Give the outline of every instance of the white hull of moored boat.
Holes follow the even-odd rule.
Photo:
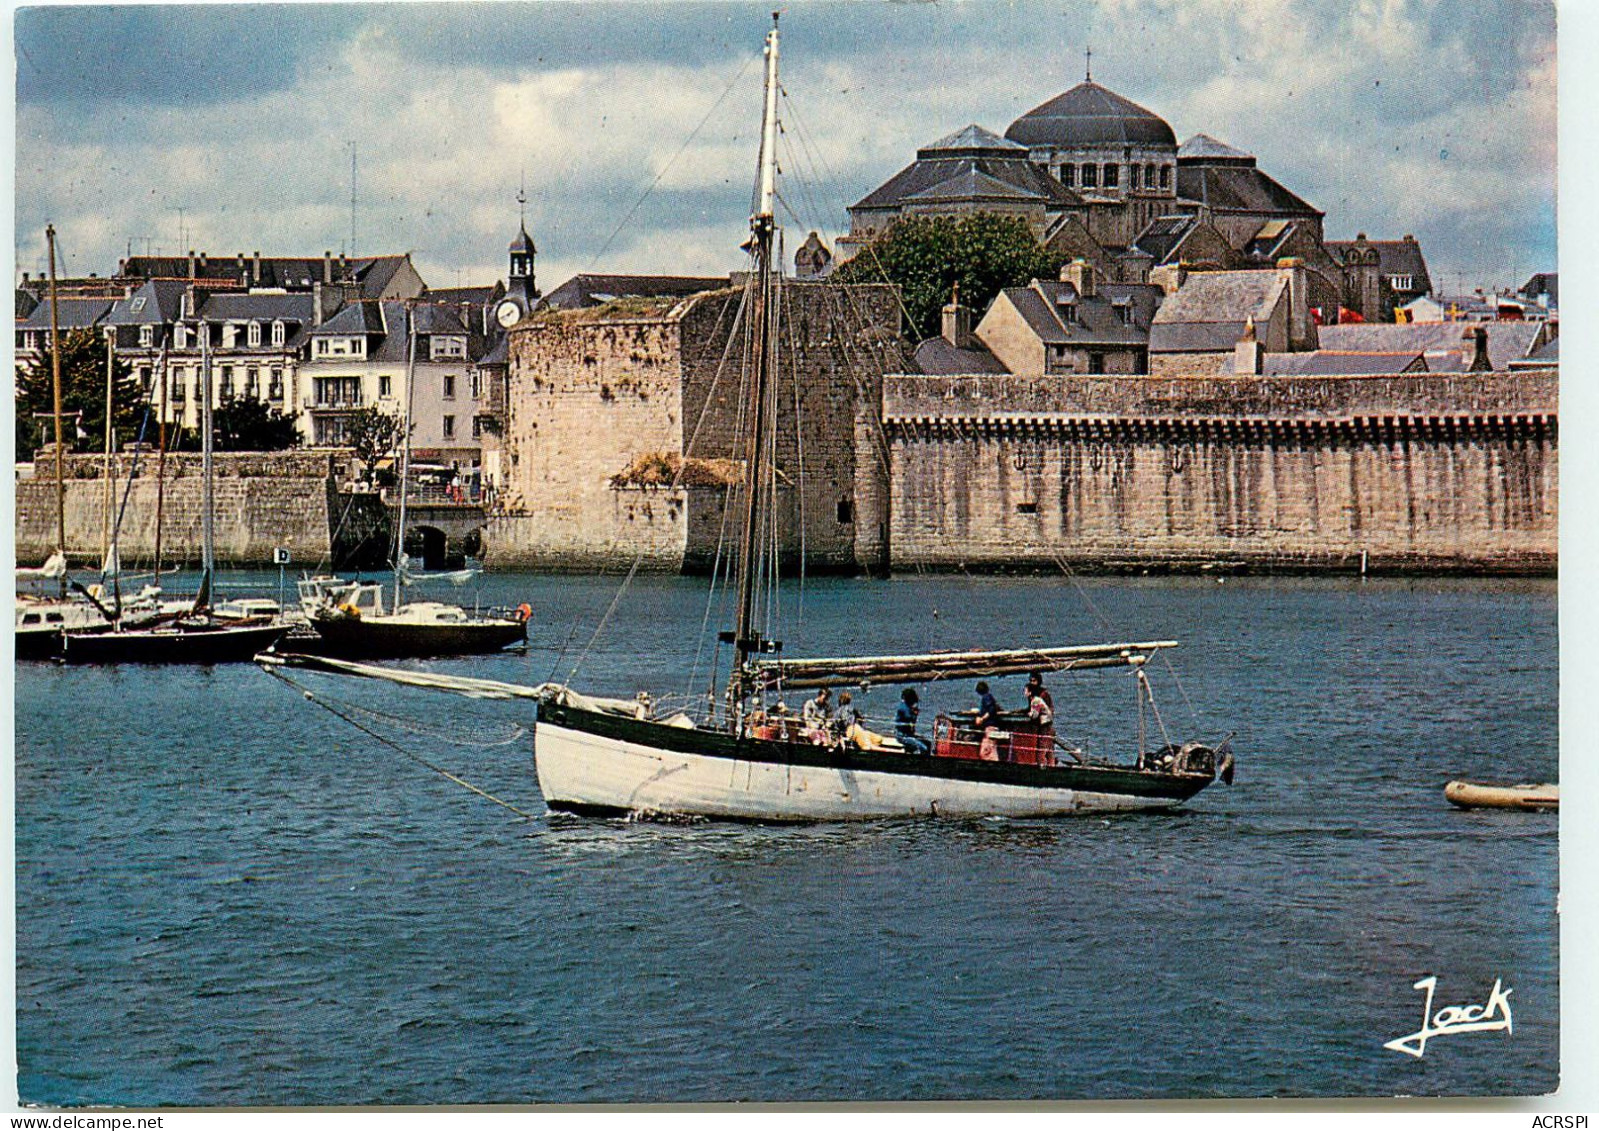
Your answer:
[[[942,776],[879,772],[867,769],[756,761],[667,750],[552,724],[540,719],[535,734],[536,769],[546,803],[555,810],[697,816],[758,821],[823,821],[928,816],[964,818],[990,816],[1033,818],[1125,810],[1169,809],[1181,804],[1181,798],[1093,792],[1078,789],[962,780]]]

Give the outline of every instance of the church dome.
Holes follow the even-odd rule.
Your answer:
[[[1049,146],[1066,149],[1109,144],[1176,146],[1175,133],[1163,119],[1123,97],[1091,81],[1086,81],[1035,108],[1012,123],[1005,133],[1007,139],[1028,146]]]

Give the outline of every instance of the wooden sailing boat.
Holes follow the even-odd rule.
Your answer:
[[[659,712],[648,694],[625,700],[589,696],[557,683],[531,687],[293,656],[259,658],[268,669],[293,666],[381,679],[477,697],[536,699],[535,764],[541,790],[551,810],[598,815],[645,814],[771,821],[805,821],[932,816],[1050,817],[1077,813],[1171,808],[1221,778],[1231,781],[1232,755],[1227,741],[1215,748],[1195,742],[1143,749],[1132,765],[1116,766],[1058,757],[1051,728],[1019,717],[980,730],[961,719],[939,718],[930,755],[910,752],[901,742],[852,726],[843,733],[806,725],[780,707],[782,692],[839,684],[913,683],[1039,670],[1061,673],[1098,668],[1130,669],[1138,680],[1140,724],[1148,686],[1143,665],[1170,641],[859,658],[776,659],[780,646],[757,631],[756,587],[768,502],[761,485],[772,481],[774,445],[768,431],[776,302],[773,258],[778,34],[775,22],[766,39],[765,107],[758,203],[753,219],[755,355],[747,388],[743,524],[735,626],[723,639],[733,643],[734,659],[723,717],[697,722],[684,713]]]
[[[311,598],[306,614],[318,638],[309,649],[322,654],[367,658],[409,658],[488,653],[526,642],[527,605],[507,614],[484,613],[441,601],[405,601],[404,587],[412,581],[405,550],[411,442],[411,409],[415,393],[416,320],[413,310],[407,309],[407,379],[406,414],[399,480],[399,505],[394,543],[393,598],[386,606],[382,584],[374,582],[327,586],[312,578],[309,588],[302,584],[302,596]]]
[[[195,602],[183,612],[155,616],[131,627],[119,619],[110,632],[95,634],[65,633],[62,657],[69,663],[208,664],[245,661],[271,646],[289,630],[287,624],[275,618],[223,618],[214,614],[211,600],[214,572],[213,396],[209,350],[209,328],[202,324],[202,370],[204,389],[202,403],[202,576]]]

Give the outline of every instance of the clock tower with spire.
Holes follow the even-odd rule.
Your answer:
[[[517,198],[520,212],[519,233],[509,246],[509,273],[507,294],[496,309],[496,317],[502,326],[507,328],[517,323],[534,309],[540,297],[535,278],[536,247],[526,228],[525,207],[527,198],[524,191],[518,191]]]

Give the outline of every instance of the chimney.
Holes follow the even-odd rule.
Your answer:
[[[1238,375],[1260,375],[1263,371],[1263,361],[1264,349],[1258,339],[1255,322],[1251,316],[1247,321],[1242,336],[1235,345],[1234,373]]]
[[[1169,297],[1177,292],[1185,281],[1188,273],[1185,265],[1181,263],[1158,266],[1151,270],[1149,278],[1150,283],[1161,287],[1164,296]]]
[[[207,268],[207,254],[202,252],[203,253],[199,253],[198,260],[199,267],[202,272]]]
[[[1488,332],[1485,326],[1477,325],[1469,328],[1463,337],[1463,357],[1468,372],[1490,372],[1493,368],[1488,349]]]
[[[342,250],[339,259],[339,278],[343,279],[347,279],[351,278],[346,254]]]
[[[196,254],[193,248],[188,251],[188,276],[191,280],[196,277]]]
[[[1306,350],[1315,349],[1319,343],[1314,321],[1310,313],[1308,290],[1308,278],[1303,259],[1295,257],[1286,257],[1277,261],[1277,268],[1287,273],[1289,290],[1289,338],[1288,349],[1293,350]]]
[[[324,254],[323,277],[323,283],[332,283],[332,259],[330,250],[325,250]]]
[[[261,280],[261,257],[258,250],[253,253],[253,280],[255,285],[259,287]]]
[[[958,349],[969,349],[975,346],[972,330],[972,310],[960,303],[958,282],[952,289],[951,302],[942,308],[942,337],[952,347]]]
[[[1085,259],[1077,258],[1061,266],[1060,281],[1072,284],[1079,298],[1091,298],[1095,296],[1095,284],[1093,268]]]

